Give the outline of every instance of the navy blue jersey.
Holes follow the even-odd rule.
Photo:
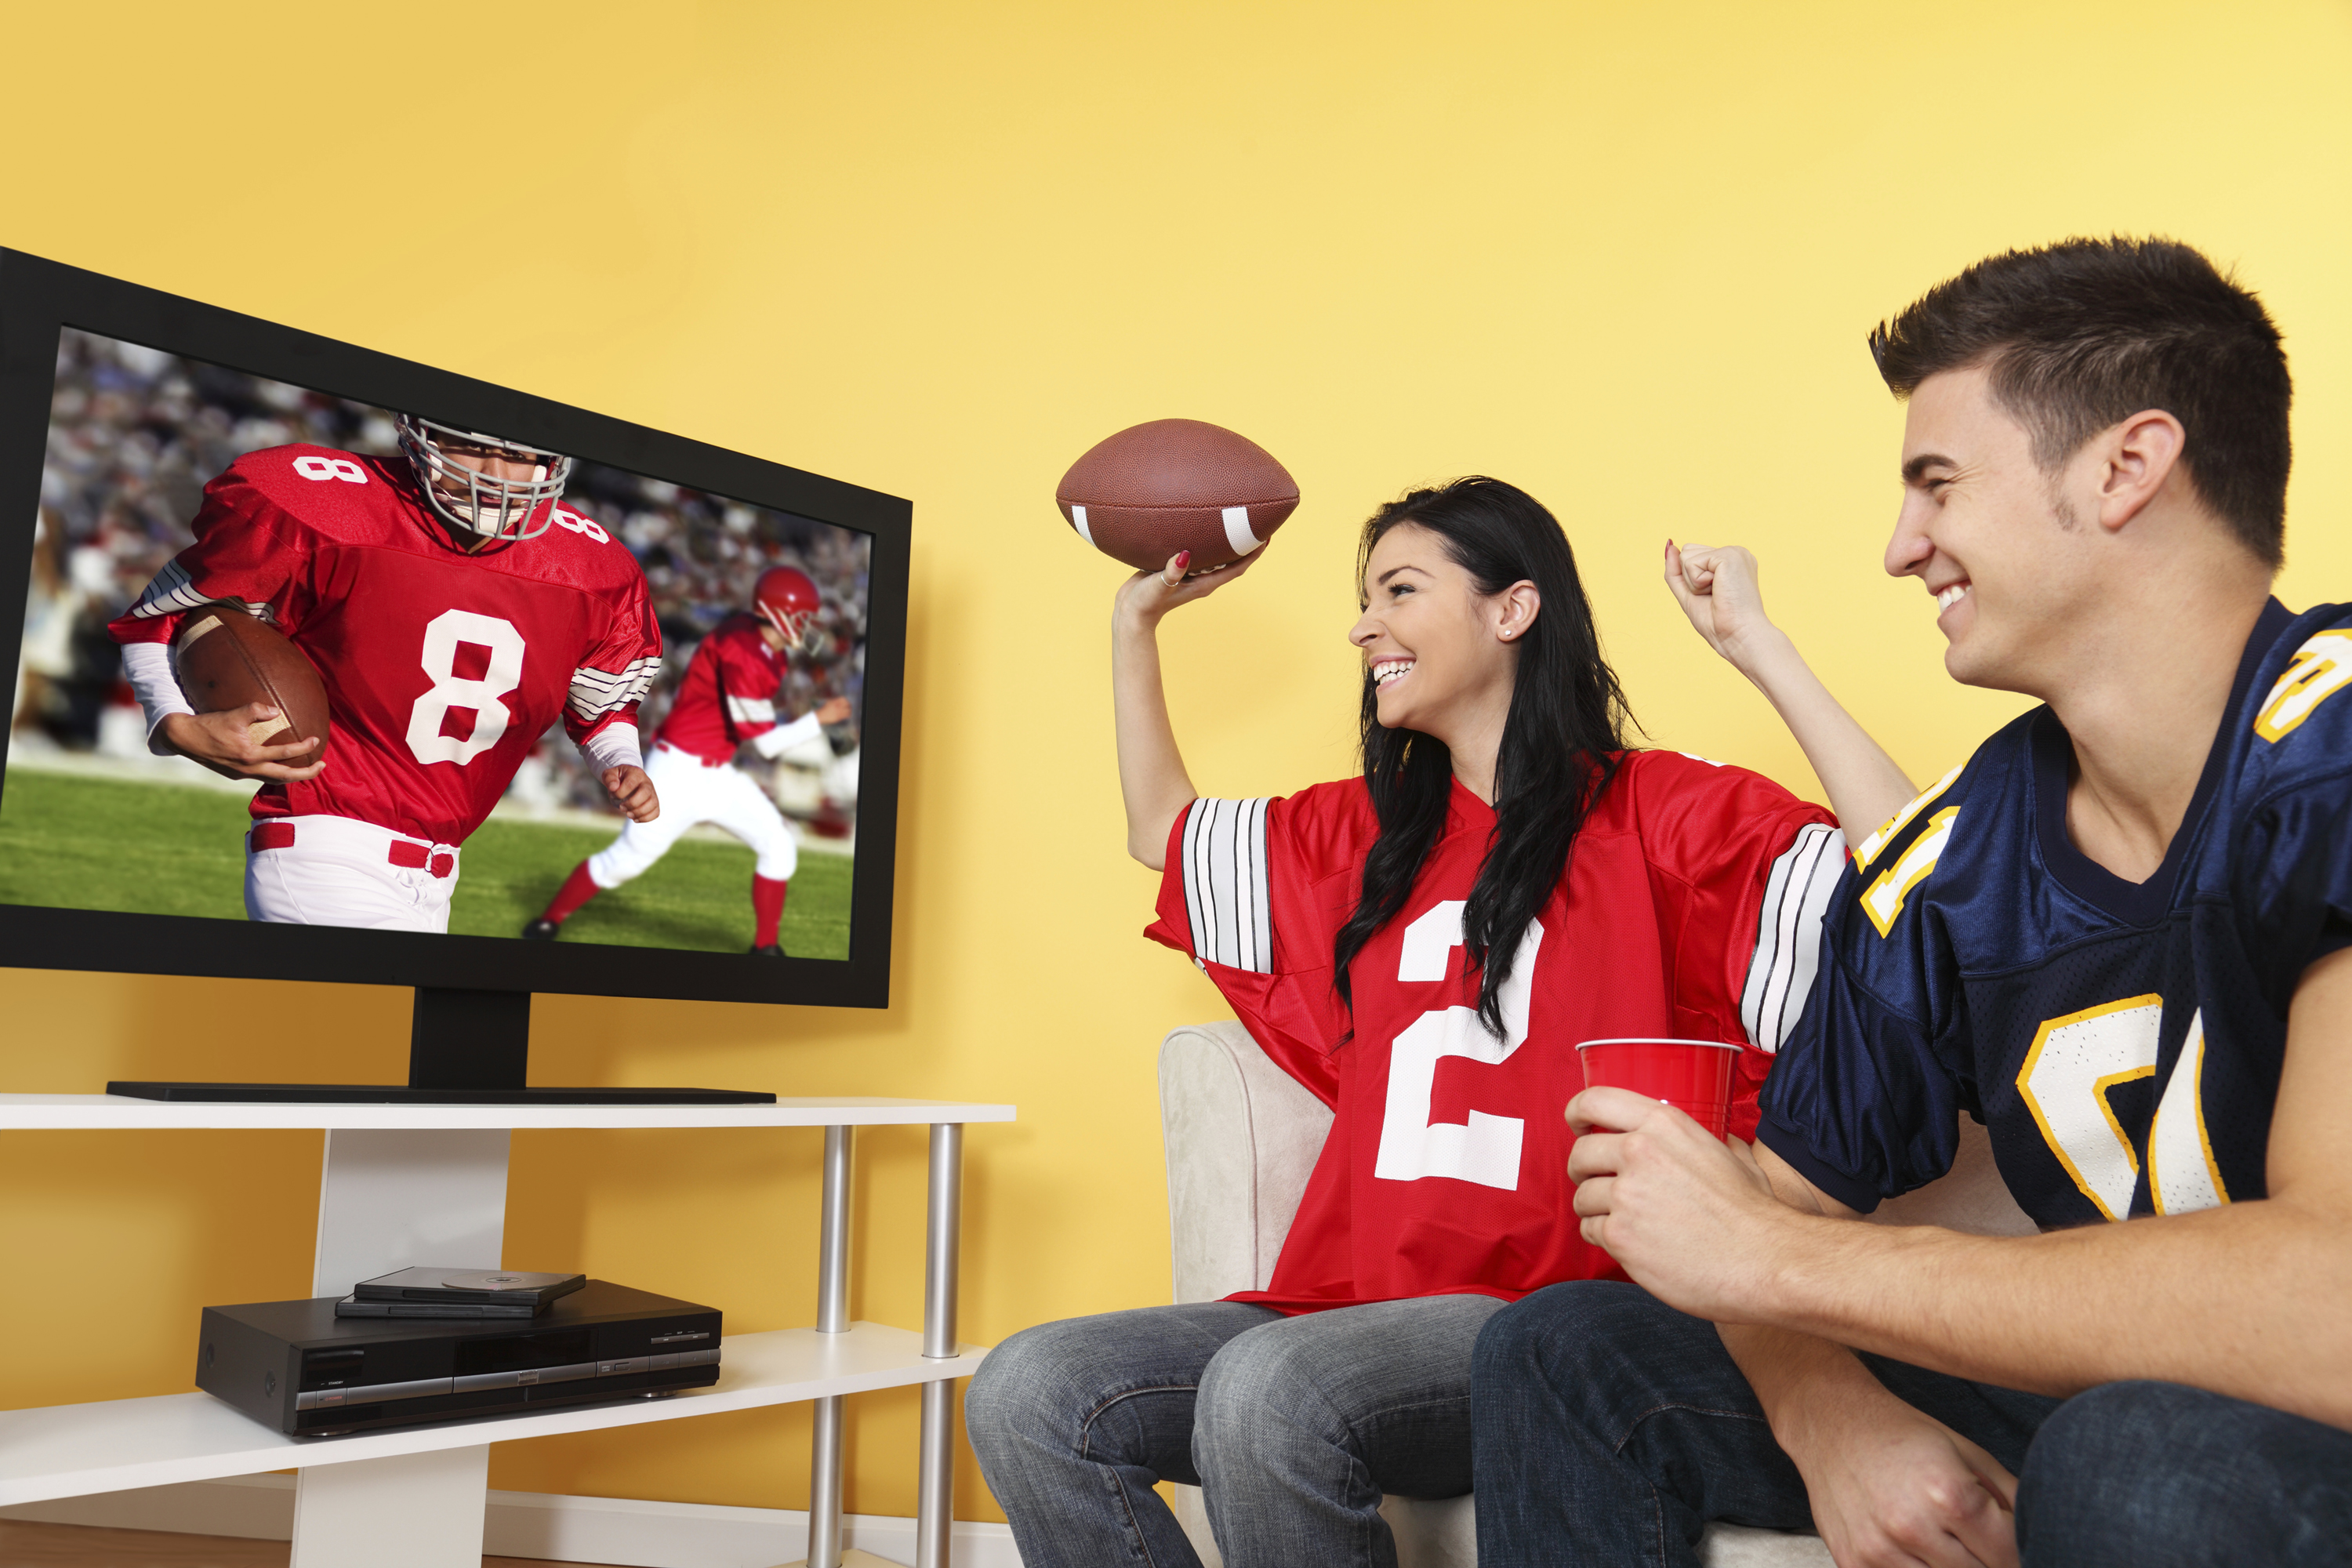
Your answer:
[[[2201,1208],[2264,1195],[2266,1147],[2293,992],[2306,965],[2352,939],[2352,605],[2326,605],[2294,616],[2273,600],[2254,627],[2192,803],[2160,868],[2146,883],[2126,883],[2075,849],[2064,827],[2072,742],[2047,707],[2018,718],[1862,846],[1832,898],[1818,981],[1761,1093],[1759,1138],[1829,1194],[1859,1210],[1932,1181],[1950,1168],[1961,1110],[1987,1124],[2000,1169],[2018,1204],[2043,1228]]]

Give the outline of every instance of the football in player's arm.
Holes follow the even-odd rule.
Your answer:
[[[726,618],[697,647],[646,763],[666,808],[656,822],[627,822],[614,843],[577,865],[541,914],[524,926],[522,937],[554,941],[565,921],[600,892],[619,886],[651,868],[689,827],[708,821],[722,827],[754,850],[752,955],[783,957],[779,928],[798,853],[793,830],[757,784],[732,763],[744,744],[769,760],[816,737],[841,735],[852,714],[851,703],[838,695],[794,720],[780,722],[775,702],[790,651],[809,647],[822,600],[814,582],[798,568],[779,565],[762,574],[754,587],[751,609]]]
[[[465,840],[496,804],[534,742],[559,716],[618,805],[635,821],[656,818],[660,802],[642,766],[635,724],[637,703],[660,661],[660,640],[642,574],[629,552],[593,521],[561,507],[570,458],[403,415],[398,459],[295,445],[247,453],[207,485],[194,538],[109,631],[124,648],[124,669],[150,717],[150,749],[262,783],[252,802],[245,891],[248,916],[262,920],[445,931]],[[288,765],[311,739],[260,747],[253,739],[282,726],[256,707],[197,715],[177,686],[168,649],[182,616],[219,599],[238,602],[289,637],[320,670],[335,723],[329,752],[306,768]]]
[[[1478,1363],[1481,1563],[1621,1563],[1664,1532],[1686,1563],[1707,1519],[1821,1531],[1840,1564],[2344,1563],[2352,1552],[2352,1176],[2342,1118],[2352,1087],[2352,605],[2290,613],[2268,595],[2282,552],[2289,386],[2276,331],[2259,304],[2186,246],[2085,240],[1991,259],[1930,292],[1873,339],[1886,381],[1909,404],[1902,461],[1906,495],[1885,564],[1933,595],[1953,678],[2042,700],[1860,844],[1827,914],[1818,982],[1764,1089],[1757,1143],[1717,1143],[1680,1113],[1615,1089],[1589,1089],[1570,1106],[1582,1229],[1657,1300],[1568,1286],[1533,1297],[1490,1324]],[[2045,1234],[2012,1238],[1845,1223],[1949,1168],[1959,1113],[1983,1121],[2009,1191]],[[1727,585],[1760,614],[1745,553],[1691,551],[1670,572],[1687,607]],[[1691,1411],[1622,1444],[1630,1411]]]

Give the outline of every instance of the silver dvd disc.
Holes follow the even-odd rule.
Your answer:
[[[475,1291],[537,1290],[558,1281],[562,1276],[494,1272],[448,1274],[440,1280],[441,1289]]]

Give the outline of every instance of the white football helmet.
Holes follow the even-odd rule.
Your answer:
[[[546,531],[571,473],[572,458],[496,437],[456,428],[404,413],[396,418],[400,447],[412,466],[429,507],[452,528],[484,540],[526,540]],[[481,451],[493,458],[531,466],[530,479],[503,479],[458,459],[445,449],[445,443]]]

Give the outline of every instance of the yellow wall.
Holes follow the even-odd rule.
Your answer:
[[[1352,526],[1409,482],[1483,469],[1530,487],[1569,523],[1621,672],[1653,737],[1813,786],[1766,707],[1689,635],[1654,574],[1664,535],[1757,545],[1779,615],[1915,775],[1939,773],[2018,704],[1947,684],[1925,595],[1878,574],[1900,416],[1871,375],[1864,331],[1925,286],[1993,247],[2105,230],[2171,232],[2240,267],[2284,322],[2302,392],[2288,600],[2352,596],[2347,480],[2328,457],[2352,411],[2352,285],[2347,261],[2352,14],[2331,0],[2215,5],[68,5],[15,3],[6,15],[11,87],[0,105],[0,242],[911,497],[918,515],[894,1006],[886,1014],[548,1000],[533,1044],[541,1081],[689,1081],[1018,1101],[1023,1120],[971,1136],[966,1332],[988,1342],[1044,1318],[1164,1300],[1169,1283],[1152,1047],[1166,1027],[1222,1011],[1190,965],[1140,941],[1154,879],[1124,860],[1108,721],[1105,618],[1117,570],[1070,536],[1049,502],[1063,467],[1104,433],[1177,414],[1244,429],[1288,463],[1307,500],[1250,579],[1169,629],[1177,724],[1204,791],[1270,794],[1349,767]],[[308,1278],[315,1134],[0,1138],[0,1342],[48,1348],[10,1360],[0,1404],[183,1388],[199,1303],[300,1294]],[[579,1268],[721,1304],[738,1329],[811,1321],[814,1135],[642,1133],[519,1137],[509,1262]],[[91,1091],[110,1076],[382,1077],[400,1071],[404,993],[0,971],[0,1088]],[[805,1415],[775,1411],[500,1448],[497,1486],[782,1507],[805,1501]],[[865,1142],[860,1316],[919,1321],[920,1132]],[[912,1396],[855,1400],[855,1510],[912,1511]],[[124,1291],[59,1318],[52,1300],[82,1269]],[[996,1517],[966,1460],[958,1511]]]

